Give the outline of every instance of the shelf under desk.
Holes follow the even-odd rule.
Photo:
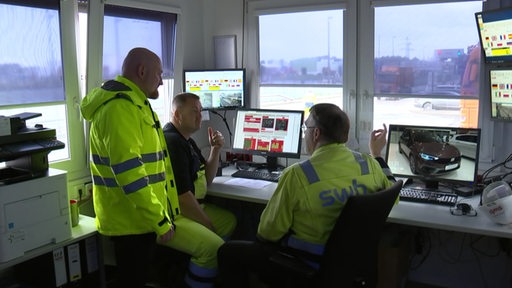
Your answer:
[[[470,204],[478,211],[478,216],[456,216],[451,214],[448,206],[401,201],[394,206],[388,218],[388,222],[412,226],[429,228],[498,237],[508,238],[512,238],[512,225],[500,225],[493,222],[478,210],[479,199],[479,195],[467,198],[459,197],[458,202],[462,202]],[[231,175],[236,169],[231,166],[223,169],[223,176],[216,177],[213,182],[208,188],[208,195],[225,198],[264,204],[268,202],[277,186],[277,183],[270,182],[264,187],[260,189],[256,189],[239,186],[228,185],[226,182],[232,179]]]

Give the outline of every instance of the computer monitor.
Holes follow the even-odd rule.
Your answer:
[[[505,8],[474,13],[475,15],[480,42],[482,49],[484,59],[486,63],[503,63],[507,62],[512,63],[512,7],[508,8]]]
[[[451,190],[445,192],[451,192],[452,188],[465,187],[473,187],[477,179],[479,155],[480,135],[480,128],[433,127],[390,124],[388,131],[388,140],[386,150],[386,161],[395,177],[421,181],[413,181],[416,187],[427,189],[441,190]],[[446,185],[438,185],[441,183]]]
[[[500,69],[501,68],[492,68],[488,71],[490,71],[489,80],[491,107],[491,119],[497,120],[512,121],[512,67]]]
[[[184,92],[189,92],[199,95],[203,109],[209,110],[212,109],[226,109],[243,108],[247,101],[246,100],[247,95],[246,90],[246,76],[245,69],[204,69],[200,70],[184,70],[183,79],[183,88]]]
[[[238,109],[237,113],[232,151],[236,153],[244,153],[254,155],[258,155],[266,157],[267,169],[273,171],[277,169],[277,157],[300,158],[301,151],[302,133],[301,129],[304,119],[304,111],[286,110],[254,109]]]

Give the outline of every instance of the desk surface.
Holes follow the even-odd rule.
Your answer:
[[[512,238],[512,225],[500,225],[493,222],[478,210],[479,196],[474,196],[469,198],[459,197],[458,201],[468,203],[479,212],[477,216],[455,216],[451,214],[449,208],[445,206],[401,201],[394,206],[388,218],[388,222],[406,225],[447,230],[467,233],[508,238]],[[270,199],[278,183],[269,182],[262,188],[258,189],[240,186],[229,185],[229,181],[234,178],[228,176],[235,171],[231,166],[223,169],[223,176],[216,177],[213,182],[208,188],[208,195],[225,198],[264,204]]]

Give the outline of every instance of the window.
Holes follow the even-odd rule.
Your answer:
[[[2,72],[2,76],[0,80],[0,115],[9,116],[24,112],[37,112],[43,115],[27,121],[27,127],[32,127],[36,124],[42,124],[45,128],[56,129],[57,139],[66,143],[66,148],[53,151],[49,154],[49,161],[63,160],[69,158],[67,116],[64,83],[59,8],[59,1],[0,1],[0,56],[0,65]]]
[[[64,90],[59,23],[59,11],[58,1],[45,1],[49,6],[44,6],[34,3],[32,7],[0,3],[0,51],[0,63],[2,74],[0,81],[0,106],[53,102],[61,102],[65,99]]]
[[[302,12],[264,15],[259,16],[259,42],[260,76],[259,91],[261,108],[267,108],[306,109],[319,102],[328,102],[337,104],[342,107],[343,95],[343,10],[322,10],[324,11]]]
[[[175,32],[176,28],[177,14],[156,11],[116,6],[106,5],[105,8],[104,27],[103,48],[103,79],[106,80],[115,78],[115,76],[121,74],[122,63],[126,55],[132,48],[139,47],[145,47],[156,53],[162,59],[163,71],[163,79],[164,85],[159,88],[160,98],[151,101],[152,108],[158,114],[161,121],[166,123],[170,118],[170,103],[172,100],[173,91]]]
[[[170,120],[170,104],[172,100],[173,90],[175,42],[177,15],[172,13],[110,5],[105,5],[104,10],[104,18],[102,78],[104,81],[112,79],[121,74],[122,63],[127,54],[132,48],[139,47],[145,47],[156,53],[162,59],[163,71],[163,85],[159,87],[160,98],[150,101],[154,111],[158,114],[161,121],[164,122]],[[83,24],[87,22],[87,16],[86,9],[82,9],[80,14],[81,28],[81,35],[87,35],[87,25]],[[85,67],[85,54],[83,54],[82,76],[86,74]],[[83,37],[81,47],[85,52],[87,39]],[[82,77],[84,83],[87,77]]]
[[[478,127],[480,52],[479,42],[474,13],[482,10],[482,4],[479,0],[447,3],[375,7],[374,92],[374,127],[381,127],[382,123],[453,126],[458,127]]]
[[[164,78],[169,78],[173,75],[174,37],[176,21],[176,15],[174,14],[148,10],[108,5],[105,8],[103,44],[103,79],[111,79],[120,74],[123,60],[127,54],[132,48],[139,47],[144,47],[156,53],[162,59],[164,71]]]

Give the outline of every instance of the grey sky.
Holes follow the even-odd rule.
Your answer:
[[[377,7],[375,13],[376,17],[375,32],[375,56],[405,56],[409,51],[409,56],[423,59],[427,59],[433,56],[435,49],[464,49],[478,42],[478,36],[474,13],[481,10],[482,3],[478,1],[471,2],[387,7]],[[342,51],[342,10],[335,11],[323,11],[312,13],[292,13],[276,15],[268,15],[260,17],[260,41],[265,44],[260,47],[261,60],[276,59],[290,60],[306,56],[327,56],[328,23],[330,22],[330,54],[341,59]],[[409,41],[409,50],[405,49]]]

